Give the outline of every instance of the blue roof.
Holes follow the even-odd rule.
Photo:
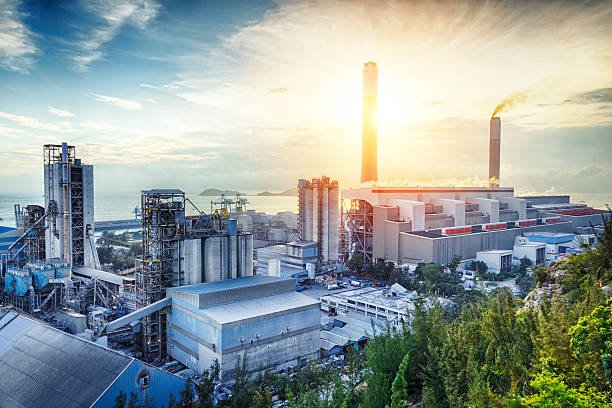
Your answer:
[[[17,228],[14,228],[6,226],[0,226],[0,234],[1,234],[8,232],[13,231]]]
[[[549,244],[558,244],[571,241],[574,239],[574,234],[560,233],[534,233],[528,235],[529,241],[534,242],[539,242]]]

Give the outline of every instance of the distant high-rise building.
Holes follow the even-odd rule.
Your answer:
[[[83,165],[80,158],[76,158],[76,147],[63,143],[59,145],[44,145],[44,194],[46,207],[55,206],[57,215],[48,219],[45,240],[47,259],[58,258],[73,266],[79,266],[94,267],[94,257],[91,246],[87,242],[88,229],[92,230],[94,225],[94,210],[93,165]]]
[[[299,203],[298,226],[298,235],[300,240],[313,241],[318,244],[318,255],[321,262],[333,261],[338,259],[339,230],[340,217],[339,210],[339,189],[337,181],[331,181],[329,177],[323,176],[310,180],[302,179],[298,180],[298,199]]]
[[[361,182],[374,182],[378,181],[377,166],[377,106],[378,84],[378,75],[377,64],[374,62],[368,62],[364,64],[363,73],[363,96],[362,119],[362,159]]]
[[[500,150],[501,128],[501,119],[498,117],[493,117],[490,121],[490,138],[489,161],[489,185],[492,187],[498,187],[500,184]]]

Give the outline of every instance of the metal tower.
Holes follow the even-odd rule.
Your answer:
[[[185,230],[185,193],[176,189],[155,189],[142,192],[141,203],[143,246],[142,266],[136,274],[136,282],[138,298],[137,308],[142,308],[163,299],[165,295],[165,289],[172,285],[174,250],[176,242],[184,236]],[[142,322],[142,334],[141,343],[144,361],[160,360],[165,354],[165,313],[161,311],[145,317]]]

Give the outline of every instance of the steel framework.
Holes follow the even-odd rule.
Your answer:
[[[143,246],[142,266],[136,274],[137,308],[145,307],[165,297],[165,288],[170,287],[172,283],[173,267],[173,253],[176,241],[180,240],[185,234],[185,194],[179,190],[150,190],[142,192],[141,203]],[[161,311],[143,318],[141,334],[141,346],[143,353],[143,358],[147,361],[160,361],[165,355],[165,313]]]
[[[373,206],[364,200],[352,199],[345,218],[345,227],[348,244],[346,250],[348,258],[358,254],[362,255],[364,260],[372,261],[373,223]]]

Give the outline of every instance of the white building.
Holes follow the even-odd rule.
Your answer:
[[[265,276],[254,276],[235,279],[167,289],[167,295],[171,300],[172,308],[168,318],[168,351],[171,356],[199,374],[216,361],[221,365],[221,380],[232,380],[237,361],[247,355],[247,368],[251,373],[286,365],[296,365],[309,359],[318,357],[320,346],[320,302],[295,291],[296,280]]]
[[[300,179],[298,183],[298,236],[300,240],[312,241],[318,243],[318,255],[321,262],[334,261],[338,259],[340,212],[339,191],[338,182],[330,180],[327,176],[310,180]]]
[[[478,251],[476,254],[476,259],[483,262],[487,264],[488,272],[497,273],[495,274],[510,272],[512,267],[512,262],[513,254],[512,250],[488,250],[484,251]]]
[[[534,242],[527,242],[523,243],[518,243],[514,245],[513,250],[514,257],[520,260],[521,259],[526,258],[531,261],[532,265],[536,265],[541,263],[546,260],[546,244],[542,243]]]

